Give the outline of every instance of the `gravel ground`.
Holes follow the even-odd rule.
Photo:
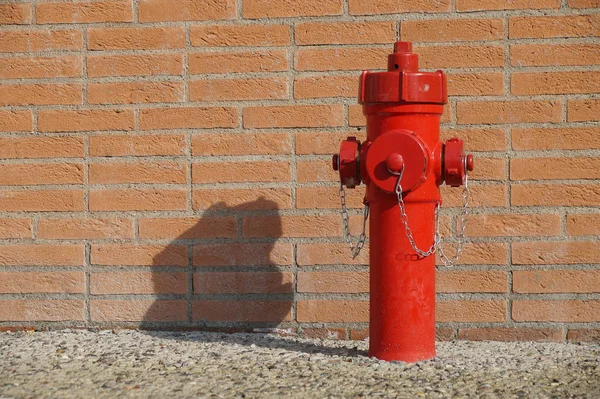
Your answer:
[[[104,398],[127,397],[162,398],[196,397],[205,398],[251,397],[346,398],[381,397],[437,397],[600,398],[600,346],[547,343],[451,342],[438,343],[438,357],[434,360],[413,364],[383,362],[366,357],[367,342],[314,340],[255,334],[241,334],[144,332],[125,330],[100,332],[64,330],[38,333],[0,333],[0,398]]]

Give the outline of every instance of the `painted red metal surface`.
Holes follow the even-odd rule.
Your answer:
[[[435,208],[441,200],[438,186],[442,183],[455,186],[463,183],[466,169],[472,170],[473,158],[464,156],[462,139],[450,139],[445,145],[439,140],[440,121],[447,98],[444,72],[418,72],[418,55],[412,53],[412,43],[398,42],[388,59],[388,72],[363,72],[360,82],[359,100],[367,120],[367,140],[358,148],[353,140],[342,142],[339,157],[340,180],[348,187],[355,187],[345,183],[359,176],[367,186],[366,200],[370,208],[370,340],[369,355],[380,359],[413,362],[433,358],[435,354],[435,256],[422,257],[411,247],[403,224],[395,190],[399,175],[402,171],[402,196],[414,239],[419,248],[429,248],[433,243],[435,231]],[[350,169],[342,171],[342,158]]]

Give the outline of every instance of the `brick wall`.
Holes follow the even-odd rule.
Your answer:
[[[2,1],[0,9],[0,327],[112,326],[295,329],[312,336],[365,337],[368,317],[368,250],[354,261],[343,241],[336,176],[330,169],[330,156],[347,135],[364,136],[364,119],[355,98],[360,70],[383,68],[396,38],[413,41],[423,69],[447,71],[450,99],[443,118],[443,137],[461,136],[478,161],[472,176],[472,216],[467,232],[470,237],[457,268],[440,268],[437,276],[439,339],[596,340],[600,333],[600,6],[599,0],[103,0],[93,1]],[[444,187],[443,234],[456,235],[461,191]],[[350,191],[351,228],[359,232],[363,187]]]

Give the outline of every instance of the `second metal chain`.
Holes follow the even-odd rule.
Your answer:
[[[353,238],[350,232],[349,225],[349,216],[347,211],[346,200],[346,193],[343,184],[340,184],[339,195],[342,208],[342,218],[344,234],[345,239],[349,245],[352,253],[353,259],[357,257],[360,253],[365,244],[366,240],[366,225],[369,214],[370,209],[368,203],[365,203],[363,213],[363,222],[362,231],[355,245],[354,242],[355,238]]]

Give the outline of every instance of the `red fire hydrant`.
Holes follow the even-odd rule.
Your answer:
[[[369,355],[379,359],[412,362],[433,358],[435,354],[435,254],[439,249],[439,208],[441,204],[439,185],[443,183],[455,187],[467,184],[467,171],[473,169],[473,157],[463,153],[463,141],[456,138],[449,139],[444,144],[440,140],[440,119],[447,101],[446,80],[444,72],[418,72],[418,55],[412,53],[412,44],[408,42],[396,42],[393,54],[389,55],[387,72],[363,72],[360,83],[359,101],[367,118],[367,140],[361,143],[353,136],[341,143],[340,153],[333,156],[333,168],[340,173],[344,226],[348,237],[344,187],[353,188],[363,182],[367,185],[364,219],[370,214],[370,294]],[[357,246],[351,246],[355,257],[365,243],[364,225],[363,232]]]

